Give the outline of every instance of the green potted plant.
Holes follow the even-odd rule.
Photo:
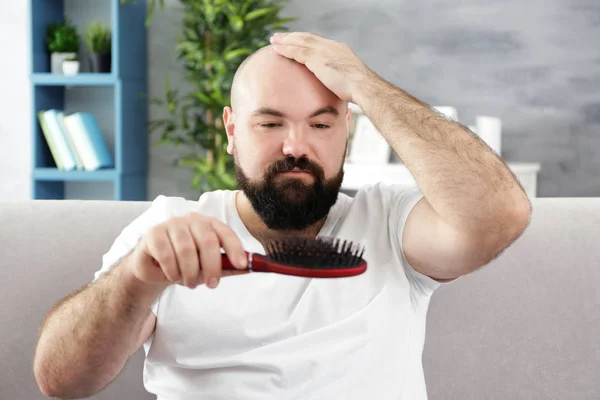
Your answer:
[[[50,58],[51,73],[56,74],[62,74],[63,72],[62,68],[64,60],[71,57],[76,57],[79,49],[79,35],[75,26],[66,18],[61,21],[54,21],[47,26],[46,37],[46,45]]]
[[[85,37],[86,44],[89,51],[90,69],[91,72],[106,73],[111,73],[112,53],[112,38],[110,27],[109,27],[98,21],[93,21],[87,25]]]
[[[187,154],[182,154],[176,161],[176,165],[193,169],[191,187],[201,192],[218,189],[232,189],[237,186],[233,160],[226,150],[227,144],[226,132],[222,120],[222,110],[230,101],[231,84],[235,72],[246,56],[269,43],[269,38],[274,32],[287,30],[285,24],[297,18],[282,18],[280,14],[288,0],[179,0],[183,14],[180,34],[175,50],[184,67],[186,86],[180,89],[171,88],[167,77],[164,98],[151,100],[153,104],[166,110],[166,117],[150,122],[150,133],[157,132],[160,136],[156,144],[169,144],[183,148]],[[154,5],[162,0],[154,0],[148,9],[151,14]]]
[[[79,60],[76,56],[72,56],[65,59],[62,64],[63,73],[70,76],[75,75],[79,72],[80,66]]]

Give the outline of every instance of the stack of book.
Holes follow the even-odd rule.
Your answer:
[[[58,169],[66,171],[79,170],[91,171],[114,166],[113,159],[95,118],[92,114],[85,112],[78,112],[67,115],[63,110],[50,109],[38,112],[38,117],[42,131]]]

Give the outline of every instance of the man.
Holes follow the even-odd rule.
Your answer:
[[[146,352],[144,386],[161,399],[426,399],[426,391],[421,362],[427,309],[432,292],[443,282],[454,280],[485,265],[522,234],[530,219],[530,205],[525,194],[503,161],[464,127],[441,116],[425,104],[382,79],[362,63],[346,45],[307,33],[274,34],[272,44],[251,56],[235,74],[231,106],[223,110],[230,154],[234,155],[240,191],[219,191],[203,194],[198,202],[159,196],[150,209],[125,228],[103,260],[94,282],[58,303],[42,323],[35,361],[35,375],[42,392],[53,397],[89,396],[111,383],[128,358],[143,345]],[[312,279],[241,271],[246,265],[243,250],[263,253],[265,241],[287,235],[334,236],[363,243],[369,269],[358,277],[340,279]],[[350,118],[348,101],[359,105],[411,171],[419,187],[376,185],[359,190],[354,199],[339,193]],[[220,247],[240,271],[221,272]]]

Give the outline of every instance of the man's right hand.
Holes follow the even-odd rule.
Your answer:
[[[233,230],[216,218],[204,216],[195,212],[191,212],[181,217],[174,217],[159,225],[153,227],[144,235],[130,256],[130,262],[126,263],[134,277],[143,282],[151,284],[167,286],[174,283],[179,283],[193,289],[200,284],[205,283],[212,288],[216,287],[221,276],[235,275],[247,273],[247,271],[227,270],[221,270],[222,247],[235,268],[243,270],[247,267],[247,257],[239,238]]]

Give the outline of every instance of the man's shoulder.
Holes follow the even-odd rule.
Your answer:
[[[354,200],[365,200],[369,202],[377,201],[378,202],[397,201],[404,198],[409,198],[413,196],[420,196],[421,194],[419,187],[415,184],[414,185],[408,184],[387,184],[383,182],[379,182],[377,183],[365,185],[359,188],[353,196]]]

